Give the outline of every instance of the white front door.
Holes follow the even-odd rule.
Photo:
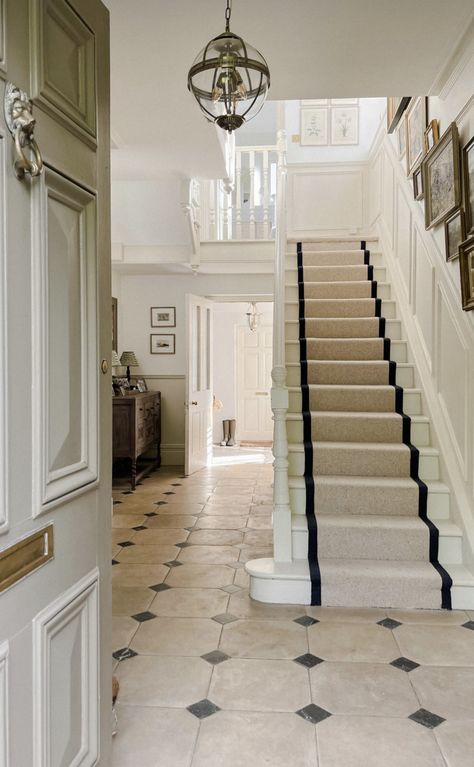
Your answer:
[[[111,331],[110,304],[108,12],[98,0],[3,0],[0,4],[0,299],[0,630],[0,767],[58,767],[110,765],[110,708],[111,699],[110,616],[111,418],[110,345]],[[17,135],[17,150],[9,128],[10,117],[28,123],[28,104],[10,82],[33,99],[34,135],[45,165],[40,176],[17,179],[13,167],[26,140]],[[27,160],[41,164],[29,145],[22,149]],[[4,117],[4,99],[10,93],[14,108]]]
[[[212,457],[212,312],[212,302],[198,296],[186,294],[187,368],[185,414],[185,474],[189,475],[210,464]]]
[[[272,326],[260,326],[257,330],[252,332],[248,327],[238,327],[237,383],[238,403],[237,432],[239,440],[256,441],[271,441],[273,437],[273,424],[270,398],[272,359]]]

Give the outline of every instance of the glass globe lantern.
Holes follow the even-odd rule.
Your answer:
[[[240,37],[230,32],[230,6],[228,1],[226,12],[226,31],[210,41],[197,56],[188,74],[188,88],[194,95],[202,111],[208,120],[217,124],[221,128],[230,132],[240,127],[245,122],[251,119],[260,111],[266,98],[270,84],[270,73],[266,62],[262,55]]]

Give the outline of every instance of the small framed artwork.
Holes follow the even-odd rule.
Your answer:
[[[360,102],[358,98],[337,98],[335,99],[331,99],[331,104],[334,105],[356,105]]]
[[[150,354],[175,354],[175,334],[150,334]]]
[[[175,307],[151,307],[151,327],[176,327],[176,311]]]
[[[144,393],[148,391],[147,385],[145,379],[137,379],[137,385],[139,392]]]
[[[424,158],[422,164],[423,184],[425,199],[425,228],[429,229],[440,223],[448,216],[460,207],[461,199],[460,154],[458,129],[454,121],[437,143]]]
[[[301,116],[301,137],[300,144],[306,146],[323,146],[328,144],[328,108],[303,108],[300,110]]]
[[[462,306],[463,310],[468,311],[474,310],[474,237],[471,237],[461,244],[459,249],[460,271],[461,284]]]
[[[425,131],[424,138],[424,145],[426,153],[430,151],[439,140],[439,120],[431,120],[431,121]]]
[[[354,107],[334,107],[331,111],[331,145],[354,145],[359,143],[359,109],[357,105]]]
[[[418,201],[422,200],[424,196],[423,183],[423,178],[422,174],[421,165],[414,169],[412,178],[413,184],[414,199]]]
[[[474,235],[474,136],[463,148],[462,157],[463,175],[464,205],[466,216],[466,236]]]
[[[400,121],[402,116],[410,103],[411,97],[387,97],[387,132],[392,134]]]
[[[407,111],[406,120],[406,164],[407,176],[411,177],[413,171],[422,159],[424,154],[424,136],[426,128],[427,113],[426,110],[426,97],[420,97],[412,99]]]
[[[464,210],[459,209],[450,216],[444,221],[445,232],[446,254],[446,260],[449,261],[456,259],[459,255],[459,247],[466,238]]]
[[[403,115],[401,119],[397,128],[397,140],[398,156],[399,160],[402,160],[406,153],[406,135],[405,116]]]
[[[300,102],[301,107],[308,107],[323,106],[328,104],[329,100],[330,99],[321,99],[305,100],[301,99]]]

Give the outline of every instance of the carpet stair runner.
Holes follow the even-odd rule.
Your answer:
[[[293,356],[287,362],[290,409],[288,420],[290,490],[293,509],[294,556],[302,556],[301,545],[306,546],[310,569],[312,603],[322,605],[436,608],[451,608],[451,577],[439,561],[439,531],[428,515],[428,480],[437,480],[437,455],[429,445],[429,424],[420,414],[421,393],[414,387],[413,368],[404,363],[396,365],[401,351],[387,335],[387,325],[391,322],[392,338],[397,338],[394,304],[378,296],[377,268],[370,264],[370,254],[364,244],[297,244],[298,296],[287,304],[288,341],[293,344]],[[411,442],[414,429],[423,448],[416,449]]]

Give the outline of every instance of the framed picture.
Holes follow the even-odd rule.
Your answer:
[[[462,243],[459,249],[460,274],[461,282],[462,306],[463,310],[468,311],[474,310],[474,237],[470,237],[469,239]]]
[[[337,98],[335,99],[331,99],[331,104],[334,105],[356,105],[360,102],[358,98]]]
[[[424,195],[423,184],[423,178],[422,174],[421,165],[420,165],[413,171],[412,182],[413,180],[413,185],[414,199],[419,201],[423,199]]]
[[[459,255],[459,247],[466,238],[465,227],[465,219],[463,209],[459,209],[446,219],[444,224],[445,228],[446,260],[449,261],[456,259]]]
[[[137,385],[139,392],[143,393],[148,391],[147,385],[145,379],[137,379]]]
[[[410,102],[411,97],[387,97],[387,133],[393,133]]]
[[[429,124],[425,131],[424,138],[424,145],[426,153],[430,151],[439,140],[439,124],[438,120],[432,120]]]
[[[466,219],[466,236],[474,235],[474,136],[463,148],[462,156],[463,176],[464,204]]]
[[[175,307],[151,307],[151,327],[176,327],[176,311]]]
[[[428,230],[440,223],[460,206],[461,200],[460,154],[458,130],[455,122],[453,122],[438,142],[424,158],[422,164],[423,184],[425,199],[425,226]]]
[[[118,352],[118,303],[117,298],[112,297],[112,350]]]
[[[359,143],[359,109],[357,105],[354,107],[336,107],[331,109],[331,145],[353,145]]]
[[[150,354],[175,354],[175,334],[150,334]]]
[[[301,145],[311,146],[324,145],[328,144],[328,108],[303,108],[300,110],[301,116]]]
[[[306,107],[323,106],[328,104],[329,100],[330,99],[321,99],[305,100],[301,99],[300,102],[301,107]]]
[[[407,176],[411,176],[414,169],[422,159],[424,154],[424,136],[426,128],[427,115],[426,108],[426,97],[417,97],[412,100],[407,111],[406,120],[406,158]]]
[[[402,160],[406,153],[406,134],[405,115],[403,115],[401,119],[397,128],[397,142],[398,154],[399,160]]]

